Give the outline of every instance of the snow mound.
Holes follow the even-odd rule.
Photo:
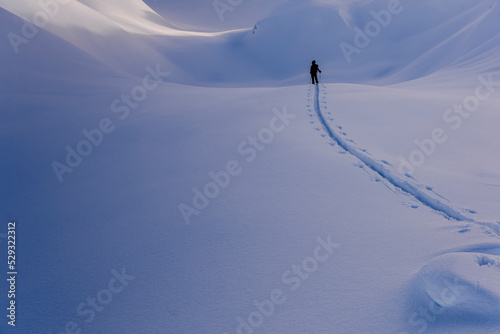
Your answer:
[[[431,299],[436,315],[448,309],[451,314],[462,316],[469,314],[479,314],[487,316],[497,316],[500,309],[500,268],[500,256],[483,253],[465,252],[456,252],[438,256],[427,263],[418,273],[416,279],[416,287],[422,297]]]

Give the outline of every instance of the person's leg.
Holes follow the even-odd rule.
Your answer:
[[[311,74],[312,83],[314,86],[315,82],[315,79],[313,74]]]
[[[317,85],[319,83],[318,78],[316,73],[314,76],[314,78],[316,82]]]

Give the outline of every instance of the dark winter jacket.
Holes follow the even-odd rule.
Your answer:
[[[311,65],[310,74],[313,75],[317,74],[318,70],[321,74],[321,70],[319,70],[319,66],[315,63]]]

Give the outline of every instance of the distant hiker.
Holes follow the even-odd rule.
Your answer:
[[[318,84],[318,81],[317,72],[321,73],[321,70],[320,70],[318,65],[317,65],[315,60],[313,60],[312,63],[310,70],[310,72],[312,80],[312,84]]]

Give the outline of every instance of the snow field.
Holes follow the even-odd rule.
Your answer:
[[[473,334],[499,331],[499,199],[498,65],[498,2],[490,0],[353,1],[325,0],[227,1],[222,23],[211,1],[182,2],[22,0],[0,2],[0,51],[2,86],[1,159],[3,221],[17,219],[23,242],[20,246],[19,327],[14,329],[0,322],[1,333],[45,332],[118,333],[443,333]],[[111,268],[124,268],[136,278],[124,291],[109,298]],[[317,59],[323,74],[319,87],[308,85],[310,60]],[[333,255],[319,240],[342,245]]]

